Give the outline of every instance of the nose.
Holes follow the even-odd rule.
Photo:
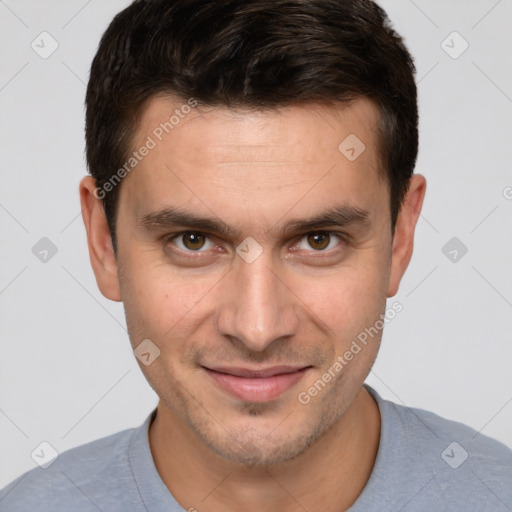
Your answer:
[[[234,269],[230,273],[221,293],[222,305],[217,319],[219,334],[236,340],[255,352],[261,352],[268,348],[274,341],[287,337],[293,336],[297,331],[299,324],[297,305],[298,300],[283,278],[274,267],[271,256],[264,251],[255,262],[249,263],[238,257]]]

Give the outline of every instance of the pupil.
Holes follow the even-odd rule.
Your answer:
[[[329,235],[327,234],[316,234],[311,236],[310,235],[309,240],[311,244],[315,250],[322,249],[323,249],[328,246],[329,242]]]
[[[202,239],[202,235],[195,233],[188,233],[184,235],[185,237],[185,246],[187,246],[187,248],[194,249],[200,248],[202,245],[203,240]]]

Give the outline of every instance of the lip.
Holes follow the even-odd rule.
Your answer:
[[[202,367],[220,388],[241,400],[253,402],[263,402],[275,399],[289,389],[301,379],[310,367],[279,366],[255,370],[236,367],[229,368],[221,367],[212,368]]]

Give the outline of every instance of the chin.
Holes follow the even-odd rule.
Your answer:
[[[267,466],[285,463],[301,456],[332,426],[332,422],[322,421],[315,425],[294,423],[294,431],[290,432],[289,425],[282,429],[276,428],[268,434],[267,430],[263,434],[260,429],[241,428],[230,435],[221,427],[221,431],[216,435],[211,431],[211,427],[206,431],[202,429],[195,433],[200,437],[201,442],[222,458],[248,467]]]

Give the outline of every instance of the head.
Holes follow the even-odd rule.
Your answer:
[[[108,299],[123,301],[131,343],[135,350],[146,339],[158,357],[141,367],[169,416],[187,428],[218,455],[238,462],[277,463],[299,456],[341,418],[360,389],[376,357],[382,333],[381,327],[339,371],[335,365],[364,331],[383,321],[387,298],[394,295],[411,257],[414,231],[426,187],[422,176],[413,176],[418,140],[418,121],[413,62],[400,37],[391,28],[384,12],[374,2],[357,0],[260,1],[148,0],[135,2],[116,16],[104,34],[92,65],[86,100],[86,155],[91,176],[83,179],[80,189],[91,260],[100,290]],[[301,370],[297,381],[285,386],[276,378],[271,394],[237,393],[223,376],[225,369],[264,370],[283,366]],[[327,373],[333,377],[308,401],[297,399]],[[275,428],[290,416],[294,420],[281,428]]]

